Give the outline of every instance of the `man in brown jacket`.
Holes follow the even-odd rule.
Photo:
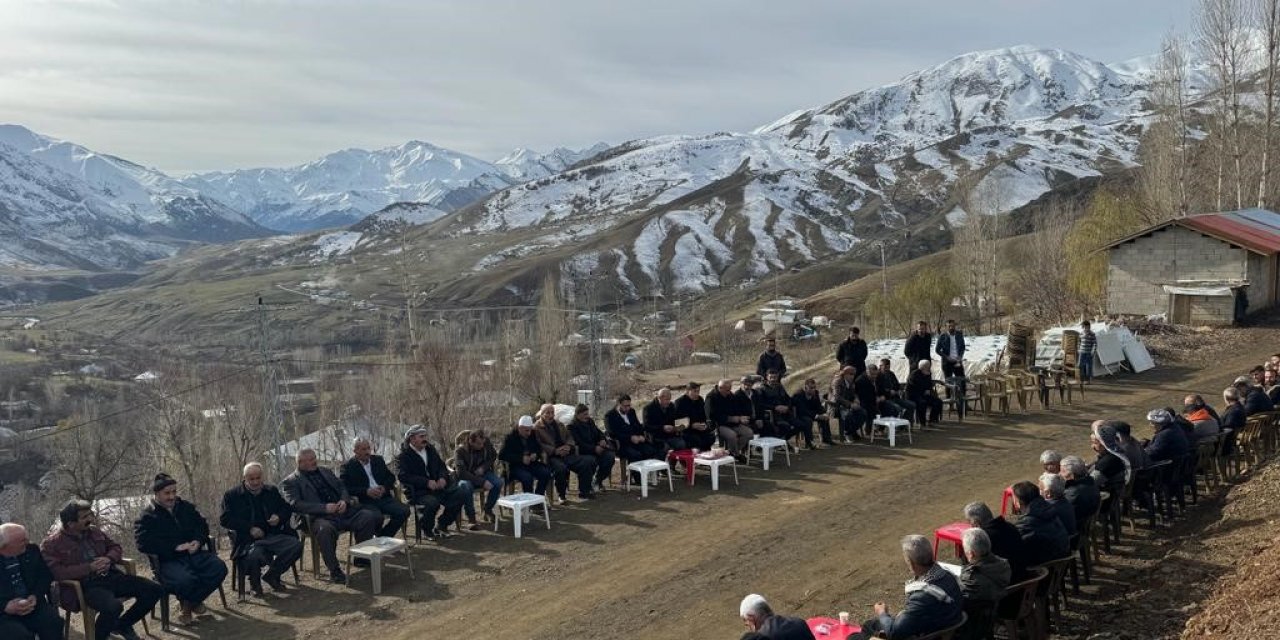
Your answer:
[[[483,512],[486,521],[493,522],[495,518],[494,510],[502,492],[504,481],[496,472],[496,466],[498,461],[496,449],[483,429],[476,429],[471,431],[466,439],[455,451],[454,470],[459,479],[469,482],[476,490],[485,492]],[[475,524],[474,498],[463,503],[464,512],[471,522]]]
[[[569,434],[567,427],[556,420],[554,404],[543,404],[534,425],[534,432],[542,449],[552,473],[553,483],[558,494],[557,503],[563,505],[567,500],[570,470],[577,474],[579,485],[579,498],[585,500],[591,499],[595,497],[591,490],[591,483],[595,468],[588,459],[578,455],[576,446]]]
[[[90,502],[72,499],[59,512],[61,527],[42,542],[41,552],[55,579],[79,582],[87,605],[98,612],[95,625],[95,640],[104,640],[114,633],[128,640],[139,640],[132,626],[150,612],[164,593],[162,587],[151,580],[125,573],[119,568],[123,560],[121,547],[100,530],[94,527],[95,515]],[[60,593],[64,608],[79,608],[73,589],[62,589]],[[134,598],[134,604],[125,612],[120,599]]]

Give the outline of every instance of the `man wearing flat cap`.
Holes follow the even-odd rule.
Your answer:
[[[451,537],[449,529],[458,519],[465,502],[472,501],[473,488],[468,481],[454,479],[438,450],[429,442],[428,431],[423,425],[415,425],[407,431],[397,458],[398,479],[406,492],[406,498],[422,506],[419,527],[424,531],[431,531],[433,536],[440,538]],[[437,521],[437,511],[443,510]]]

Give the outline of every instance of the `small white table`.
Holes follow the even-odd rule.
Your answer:
[[[693,457],[695,481],[696,479],[696,470],[698,466],[704,466],[709,468],[711,476],[712,488],[713,491],[718,491],[719,483],[719,473],[720,467],[728,465],[732,467],[734,476],[735,485],[739,484],[738,475],[735,458],[731,455],[727,454],[717,458],[704,458],[697,455]]]
[[[789,468],[790,466],[790,449],[786,441],[782,439],[773,437],[757,437],[749,441],[748,445],[748,463],[749,465],[753,451],[759,450],[762,460],[763,470],[769,470],[774,448],[781,448],[786,456],[786,461]]]
[[[909,442],[914,444],[910,427],[910,422],[904,419],[889,417],[876,418],[873,422],[873,427],[871,435],[871,442],[874,443],[875,439],[875,426],[880,426],[886,429],[887,434],[890,447],[896,447],[896,433],[897,429],[901,428],[905,429]]]
[[[522,524],[529,521],[531,511],[534,506],[541,505],[547,529],[551,529],[551,521],[549,513],[549,506],[545,496],[532,493],[517,493],[500,497],[496,503],[494,527],[495,532],[499,531],[501,508],[512,510],[514,537],[518,538],[522,537]]]
[[[370,564],[372,583],[372,591],[374,595],[380,594],[382,589],[382,562],[384,557],[402,553],[406,559],[408,570],[411,578],[415,577],[411,555],[407,550],[407,543],[403,540],[397,538],[380,536],[375,537],[348,548],[348,572],[351,557],[367,559]]]
[[[664,472],[667,474],[670,492],[674,492],[674,487],[672,479],[671,467],[668,462],[659,460],[639,460],[641,461],[632,462],[627,465],[628,472],[636,472],[640,475],[642,498],[647,498],[649,485],[649,475]],[[625,485],[629,493],[631,486],[629,480]]]

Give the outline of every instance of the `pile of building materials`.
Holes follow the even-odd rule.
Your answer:
[[[1093,323],[1092,327],[1097,339],[1094,354],[1094,376],[1111,375],[1125,369],[1138,373],[1154,368],[1155,363],[1145,346],[1128,328],[1121,324]],[[1036,350],[1036,365],[1043,367],[1061,366],[1064,360],[1063,336],[1066,331],[1084,332],[1082,326],[1077,324],[1050,328],[1043,333]]]

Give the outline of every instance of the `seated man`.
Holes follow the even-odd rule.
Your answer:
[[[1027,550],[1026,561],[1031,568],[1064,557],[1069,553],[1069,537],[1054,508],[1042,498],[1039,488],[1029,481],[1022,481],[1013,485],[1013,503],[1016,512],[1020,514],[1016,524]]]
[[[645,430],[651,441],[658,449],[658,455],[664,458],[667,452],[675,450],[682,450],[687,448],[686,444],[675,424],[678,417],[670,389],[663,386],[656,394],[653,400],[648,403],[644,408],[642,417]]]
[[[630,462],[651,459],[660,459],[658,447],[649,441],[643,426],[632,407],[632,401],[629,395],[623,394],[618,397],[616,406],[607,413],[605,417],[608,433],[618,444],[620,456]]]
[[[803,435],[807,446],[812,449],[812,428],[799,429],[796,425],[790,396],[780,381],[780,376],[778,372],[772,370],[767,373],[765,383],[758,396],[762,416],[766,418],[765,423],[772,425],[772,435],[787,441],[798,433]]]
[[[1220,432],[1220,425],[1219,418],[1213,410],[1205,402],[1202,396],[1198,394],[1188,394],[1184,399],[1184,418],[1193,425],[1194,434],[1197,439],[1216,437]]]
[[[741,377],[738,389],[733,393],[738,405],[738,411],[751,417],[747,425],[751,428],[754,437],[761,434],[764,429],[766,413],[760,395],[763,378],[749,375]]]
[[[1077,534],[1077,526],[1074,507],[1065,497],[1065,482],[1059,474],[1051,473],[1043,473],[1039,479],[1040,490],[1044,501],[1052,507],[1069,538]]]
[[[855,381],[857,373],[853,367],[847,365],[835,376],[831,384],[830,400],[837,406],[839,425],[843,444],[853,444],[855,434],[862,436],[868,435],[872,418],[872,414],[861,404],[856,391]]]
[[[469,482],[455,480],[436,448],[430,443],[427,429],[421,425],[416,425],[407,430],[397,458],[397,468],[398,478],[405,491],[407,499],[421,506],[419,526],[421,530],[430,531],[435,538],[446,538],[451,536],[449,529],[458,519],[465,503],[473,500],[473,489]],[[437,521],[437,511],[441,511]]]
[[[497,451],[483,429],[478,428],[471,431],[464,442],[455,450],[454,468],[459,479],[467,481],[474,489],[486,491],[483,514],[487,522],[495,522],[494,510],[505,482],[495,471],[498,458]],[[475,521],[474,501],[464,503],[464,510],[471,521]]]
[[[994,554],[989,536],[981,528],[971,528],[962,533],[962,546],[967,562],[962,568],[959,582],[966,607],[980,602],[991,610],[1002,599],[1011,579],[1011,568],[1008,561]]]
[[[857,396],[859,405],[865,409],[869,415],[869,422],[873,423],[876,416],[881,416],[885,415],[881,408],[878,392],[875,383],[875,378],[878,374],[878,369],[874,364],[867,368],[865,372],[854,379],[854,392]]]
[[[120,545],[94,526],[96,518],[90,502],[72,499],[59,512],[60,528],[48,536],[41,544],[41,552],[54,578],[79,582],[86,604],[98,613],[95,623],[95,640],[104,640],[114,633],[128,640],[140,640],[132,627],[150,611],[164,594],[163,587],[151,580],[127,574],[120,568],[123,561],[123,551]],[[79,606],[73,589],[63,588],[60,593],[64,608],[71,610]],[[132,606],[125,612],[121,599],[134,599]]]
[[[591,494],[603,490],[603,482],[611,477],[612,470],[616,461],[614,446],[590,416],[590,409],[587,405],[579,403],[575,408],[574,419],[569,426],[569,435],[575,444],[580,456],[589,460],[589,464],[595,471],[595,477],[591,487]]]
[[[896,408],[896,415],[913,422],[915,418],[916,408],[914,404],[906,398],[903,386],[891,368],[891,359],[880,359],[876,381],[878,395],[883,397],[886,403]]]
[[[1090,476],[1100,491],[1104,489],[1108,491],[1115,497],[1122,491],[1131,474],[1130,461],[1125,455],[1113,422],[1106,420],[1096,420],[1091,425],[1090,447],[1097,455],[1090,472]]]
[[[740,605],[740,616],[747,629],[759,637],[769,640],[815,640],[805,620],[799,618],[787,617],[775,614],[763,596],[756,594],[750,594],[743,599]]]
[[[534,433],[534,419],[528,415],[519,417],[517,424],[505,438],[498,457],[507,463],[511,481],[519,481],[524,492],[545,496],[552,474],[550,469],[544,461],[543,450]]]
[[[290,522],[293,511],[278,489],[264,482],[264,470],[258,462],[250,462],[243,469],[241,483],[224,494],[219,524],[235,534],[235,545],[229,557],[238,564],[241,573],[249,578],[251,591],[257,596],[263,596],[261,583],[266,582],[274,591],[283,592],[288,590],[280,578],[303,554],[303,546]],[[263,566],[269,567],[262,575]]]
[[[910,535],[903,538],[902,545],[905,560],[914,578],[905,585],[907,600],[903,610],[896,616],[891,615],[884,602],[874,604],[875,617],[863,623],[861,631],[848,637],[864,640],[881,633],[890,640],[901,640],[935,632],[958,624],[963,616],[963,598],[958,580],[949,572],[934,562],[932,545],[924,536]]]
[[[203,603],[206,598],[218,589],[228,573],[227,565],[212,551],[208,523],[194,505],[178,497],[176,480],[161,472],[155,476],[152,486],[153,498],[143,509],[134,523],[135,542],[139,552],[156,556],[159,563],[157,572],[165,589],[178,597],[180,608],[178,624],[190,624],[193,615],[203,615],[208,612]]]
[[[985,532],[991,545],[991,553],[1008,561],[1010,565],[1011,579],[1016,582],[1023,578],[1030,564],[1027,560],[1029,552],[1017,528],[1002,517],[996,517],[984,502],[973,502],[966,505],[964,509],[965,520],[972,526]]]
[[[584,500],[594,498],[590,488],[592,476],[596,470],[592,460],[579,456],[574,442],[570,436],[567,428],[556,419],[554,404],[543,404],[535,424],[534,432],[552,473],[553,483],[558,493],[557,504],[564,505],[567,500],[570,470],[578,477],[579,497]]]
[[[47,600],[53,578],[39,548],[29,542],[25,527],[15,523],[0,524],[0,607],[0,638],[7,640],[62,640],[63,626],[57,611]]]
[[[1062,459],[1060,474],[1064,481],[1064,498],[1072,505],[1076,523],[1081,526],[1087,517],[1097,514],[1100,508],[1101,498],[1100,492],[1092,476],[1088,473],[1083,459],[1076,456],[1068,456]]]
[[[319,467],[316,453],[313,449],[303,448],[295,455],[296,469],[282,480],[281,485],[285,498],[294,511],[292,525],[296,528],[308,530],[329,572],[329,578],[333,583],[346,584],[347,577],[340,565],[337,553],[338,536],[341,531],[351,531],[357,543],[371,539],[381,521],[381,514],[376,510],[363,508],[357,500],[349,495],[343,483],[328,469]]]
[[[1151,461],[1145,449],[1131,434],[1131,425],[1123,421],[1113,421],[1109,423],[1113,427],[1124,458],[1130,463],[1132,470],[1146,469],[1150,465]]]
[[[1260,385],[1254,383],[1253,379],[1248,376],[1242,376],[1235,379],[1234,384],[1245,408],[1246,414],[1250,416],[1260,413],[1274,410],[1274,404]]]
[[[931,373],[931,360],[920,360],[917,367],[908,377],[906,388],[907,396],[916,407],[916,423],[922,428],[935,425],[940,421],[943,407],[943,402],[938,396]]]
[[[685,393],[675,400],[676,420],[687,420],[688,424],[682,435],[688,447],[705,451],[710,451],[715,441],[716,435],[708,419],[706,409],[706,402],[700,394],[700,384],[692,381],[687,384]]]
[[[1152,439],[1143,449],[1151,462],[1179,459],[1186,455],[1190,452],[1190,446],[1182,429],[1175,423],[1173,415],[1165,409],[1157,409],[1148,413],[1148,420],[1156,431]]]
[[[405,524],[409,516],[410,508],[395,497],[394,492],[396,480],[381,456],[373,454],[371,442],[366,438],[360,437],[355,440],[353,446],[353,456],[340,468],[340,477],[349,494],[357,498],[363,506],[379,512],[387,519],[376,535],[386,537],[394,537]],[[472,522],[473,528],[475,524],[473,516]]]
[[[741,462],[745,462],[748,444],[755,434],[750,427],[750,407],[741,405],[738,397],[732,390],[732,382],[728,379],[722,379],[717,384],[716,389],[707,396],[707,414],[725,448]]]
[[[1045,473],[1049,473],[1056,474],[1060,472],[1060,464],[1062,457],[1060,453],[1054,450],[1045,450],[1040,456],[1040,462]]]
[[[817,384],[815,379],[809,378],[804,383],[803,387],[792,396],[791,400],[799,426],[805,436],[806,446],[811,449],[815,448],[812,439],[812,424],[817,423],[823,445],[834,445],[826,403],[818,392]]]

